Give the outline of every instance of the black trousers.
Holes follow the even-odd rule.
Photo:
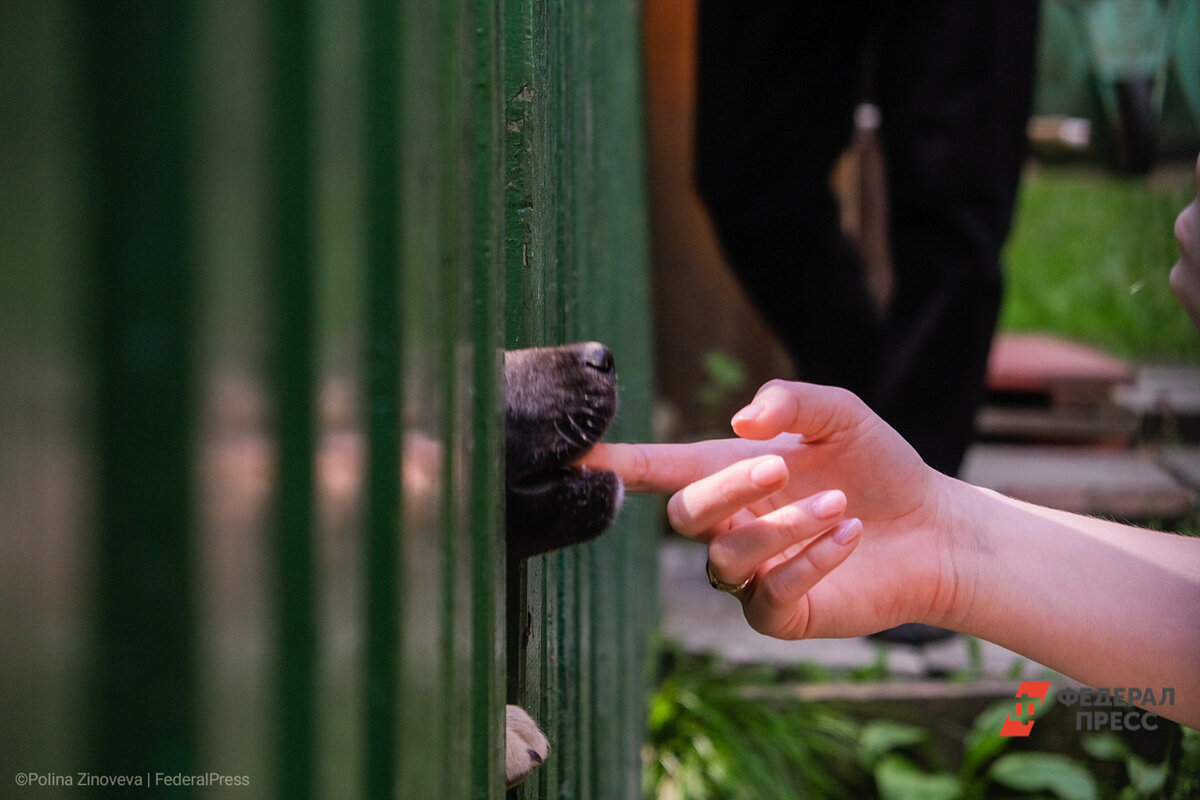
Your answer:
[[[986,362],[1003,292],[999,253],[1008,234],[1026,142],[1025,128],[1031,104],[1038,4],[1031,0],[700,0],[697,182],[731,266],[770,326],[788,347],[804,380],[843,386],[856,392],[913,444],[931,466],[953,475],[959,469],[984,392]],[[837,205],[829,187],[830,169],[853,135],[853,108],[865,98],[880,106],[889,195],[890,241],[895,283],[892,305],[882,314],[867,291],[860,256],[840,231]]]

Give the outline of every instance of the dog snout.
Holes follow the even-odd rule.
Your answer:
[[[602,373],[612,373],[615,369],[615,361],[612,351],[606,346],[597,342],[589,342],[579,346],[578,359],[583,364]]]

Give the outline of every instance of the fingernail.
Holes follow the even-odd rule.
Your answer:
[[[781,482],[786,479],[788,474],[786,465],[782,458],[775,456],[769,456],[761,461],[752,468],[750,474],[751,479],[757,486],[764,487]]]
[[[842,492],[834,490],[825,492],[817,496],[812,502],[810,508],[813,515],[819,519],[831,518],[842,512],[845,508],[846,504],[845,496]]]
[[[857,518],[853,518],[844,521],[837,526],[832,535],[833,540],[840,545],[846,545],[858,538],[862,531],[862,522]]]
[[[757,402],[752,402],[740,410],[733,416],[731,422],[735,424],[739,422],[752,421],[757,418],[764,408]]]

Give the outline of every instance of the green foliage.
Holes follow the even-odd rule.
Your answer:
[[[697,389],[696,400],[700,406],[706,408],[719,408],[730,402],[732,398],[740,396],[745,390],[748,379],[746,369],[739,359],[723,351],[715,350],[706,353],[703,358],[701,367],[707,380]]]
[[[925,729],[912,725],[885,720],[871,721],[863,727],[859,738],[857,752],[859,762],[868,767],[881,761],[884,756],[894,750],[915,746],[928,741],[929,733]]]
[[[930,739],[930,734],[926,729],[913,725],[886,720],[873,720],[862,726],[857,753],[861,765],[871,771],[879,797],[889,800],[954,800],[962,796],[962,789],[956,777],[944,772],[928,773],[901,752],[923,749]]]
[[[998,732],[1013,705],[1011,701],[1003,701],[991,705],[976,717],[970,730],[964,740],[964,755],[960,773],[967,776],[978,774],[986,764],[994,759],[1004,750],[1011,740],[999,736]]]
[[[1175,800],[1200,797],[1200,730],[1188,728],[1180,728],[1180,752],[1177,769],[1175,769],[1172,778],[1174,785],[1172,796]]]
[[[1174,218],[1196,193],[1188,170],[1181,169],[1177,177],[1156,182],[1067,167],[1045,167],[1029,172],[1023,184],[1014,228],[1005,253],[1007,282],[1001,329],[1048,332],[1099,346],[1125,357],[1160,360],[1196,361],[1200,350],[1194,330],[1169,289],[1167,275],[1179,256],[1173,233]]]
[[[650,741],[646,755],[646,780],[655,797],[677,800],[701,800],[707,798],[758,800],[857,796],[865,786],[853,769],[854,744],[858,729],[855,722],[816,705],[798,704],[781,709],[761,701],[744,699],[728,681],[681,671],[666,678],[651,704]]]
[[[943,768],[923,766],[932,760],[913,761],[920,746],[928,740],[930,734],[922,728],[885,721],[873,721],[864,726],[860,740],[859,754],[864,766],[872,769],[879,797],[888,800],[977,798],[986,797],[991,785],[1040,796],[1046,792],[1063,800],[1095,800],[1096,781],[1083,765],[1058,754],[1031,752],[1007,753],[1015,740],[998,735],[1012,702],[1005,700],[990,706],[978,715],[964,741],[964,753],[961,766],[956,773]]]
[[[1143,798],[1168,797],[1180,800],[1200,796],[1200,731],[1187,728],[1176,728],[1171,751],[1162,763],[1150,763],[1133,751],[1124,739],[1112,732],[1103,732],[1084,737],[1081,744],[1088,756],[1098,761],[1124,762],[1129,784],[1123,788],[1120,795],[1121,800],[1139,800]],[[1171,764],[1173,759],[1179,763],[1173,771]]]
[[[1080,763],[1060,754],[1036,752],[1021,752],[1003,755],[990,765],[988,776],[994,781],[1010,788],[1029,793],[1047,791],[1062,800],[1094,800],[1097,795],[1096,783],[1090,772]]]
[[[1162,761],[1149,761],[1130,747],[1130,740],[1112,732],[1084,735],[1076,742],[1086,759],[1030,749],[1030,740],[998,736],[1013,702],[1007,699],[991,704],[975,717],[962,739],[962,758],[948,765],[934,746],[934,728],[886,719],[863,720],[823,704],[790,700],[763,700],[763,689],[796,678],[809,682],[830,679],[828,672],[799,665],[784,675],[767,668],[735,670],[707,660],[685,658],[673,663],[651,703],[650,740],[644,753],[647,794],[659,800],[755,800],[859,797],[886,800],[983,800],[990,797],[1125,800],[1164,798],[1171,800],[1200,797],[1200,733],[1160,719],[1174,737]]]
[[[926,773],[904,756],[892,754],[882,759],[873,770],[879,796],[885,800],[956,800],[962,796],[962,787],[955,777],[947,773]]]

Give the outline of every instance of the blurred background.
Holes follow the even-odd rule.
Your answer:
[[[1171,296],[1164,277],[1178,256],[1172,234],[1173,218],[1193,194],[1194,164],[1200,140],[1200,29],[1195,2],[1084,2],[1047,0],[1042,5],[1029,162],[1005,259],[1007,281],[1002,331],[1044,331],[1089,343],[1124,357],[1167,362],[1194,361],[1200,352],[1190,328]],[[653,0],[646,5],[647,100],[650,150],[658,382],[661,397],[668,401],[664,424],[689,433],[721,429],[742,398],[767,379],[793,373],[793,368],[732,279],[692,181],[696,3]],[[879,143],[868,127],[848,151],[831,179],[841,200],[844,228],[862,243],[876,286],[887,286],[887,265],[879,255],[886,214]]]

